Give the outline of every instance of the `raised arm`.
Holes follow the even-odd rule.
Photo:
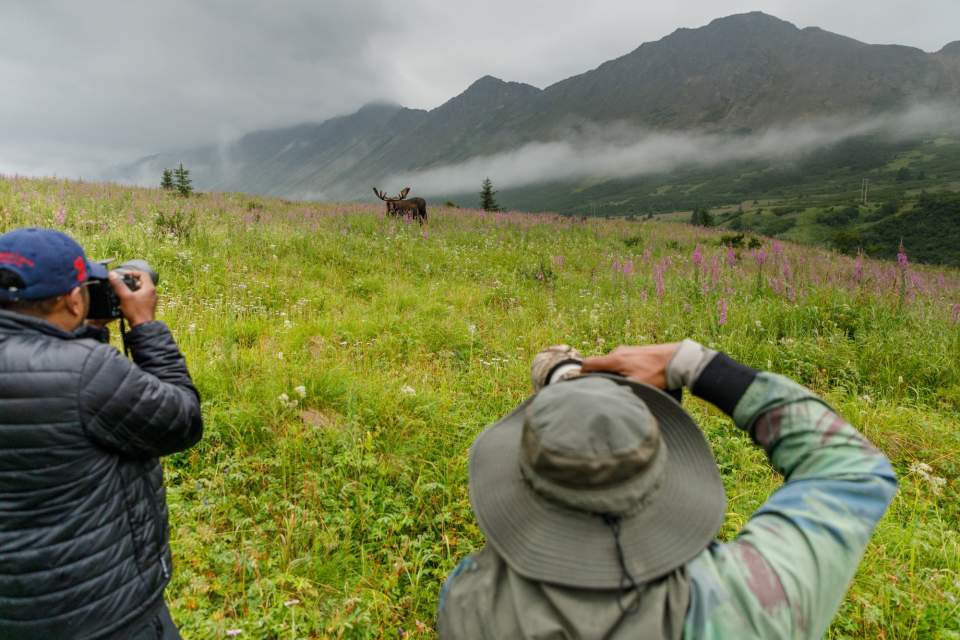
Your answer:
[[[155,286],[147,273],[133,271],[141,286],[132,291],[111,271],[110,278],[124,315],[132,327],[125,340],[135,364],[122,357],[116,350],[104,344],[93,349],[84,366],[83,383],[79,407],[84,425],[89,435],[102,446],[131,457],[150,458],[169,454],[189,448],[201,438],[203,428],[198,393],[191,380],[184,358],[165,324],[154,320],[157,299]]]
[[[680,346],[675,345],[663,375],[663,385],[685,384],[696,394],[721,408],[766,451],[771,463],[785,478],[785,482],[750,519],[734,541],[726,544],[714,543],[687,567],[691,580],[691,600],[685,627],[686,638],[821,638],[839,607],[872,533],[896,492],[896,478],[887,458],[813,393],[784,377],[756,371],[688,340]]]
[[[99,346],[92,351],[85,364],[83,373],[84,387],[80,397],[80,411],[87,433],[102,446],[127,456],[141,458],[157,457],[186,449],[199,441],[203,429],[198,392],[193,385],[184,360],[167,327],[158,321],[135,326],[126,337],[136,365],[126,359],[115,349],[106,345]]]

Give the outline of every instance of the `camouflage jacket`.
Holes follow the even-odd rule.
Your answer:
[[[789,379],[770,373],[758,373],[720,354],[708,369],[710,381],[694,385],[693,392],[725,410],[767,453],[771,463],[786,481],[750,519],[732,542],[714,542],[684,567],[690,589],[682,636],[697,639],[822,638],[838,609],[874,529],[896,492],[896,478],[888,459],[818,397]],[[442,637],[459,638],[464,634],[446,634],[445,629],[464,628],[448,620],[464,615],[471,603],[484,600],[459,592],[457,576],[465,571],[497,570],[498,563],[482,562],[482,553],[464,559],[448,579],[441,594],[438,625]],[[568,615],[558,638],[592,637],[596,627],[571,628]],[[483,581],[463,580],[463,588]],[[478,619],[494,612],[474,612]]]

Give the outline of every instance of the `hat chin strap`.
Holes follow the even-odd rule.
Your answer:
[[[618,560],[622,571],[617,602],[621,612],[628,614],[636,613],[640,609],[639,586],[626,565],[624,552],[620,539],[622,516],[608,513],[599,515],[613,533]],[[628,594],[631,590],[636,594],[635,600],[626,608],[623,603],[624,595]]]

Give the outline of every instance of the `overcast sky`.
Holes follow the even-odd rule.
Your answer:
[[[724,15],[760,9],[801,26],[817,26],[871,43],[898,43],[933,51],[960,37],[960,0],[678,0],[652,3],[633,0],[487,0],[483,3],[455,0],[166,0],[159,2],[90,0],[3,0],[0,9],[0,173],[88,177],[105,164],[125,162],[152,153],[232,139],[250,130],[324,119],[352,111],[371,100],[388,100],[416,108],[435,108],[485,74],[543,87],[633,50],[643,42],[659,39],[680,27],[698,27]]]

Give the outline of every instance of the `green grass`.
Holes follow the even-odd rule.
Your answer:
[[[829,634],[834,638],[960,638],[960,548],[957,480],[960,472],[960,327],[950,317],[960,298],[960,272],[912,266],[904,275],[893,264],[865,261],[858,282],[854,260],[809,247],[764,245],[768,258],[761,268],[753,252],[738,249],[731,267],[717,232],[670,224],[593,220],[583,223],[548,216],[482,213],[432,207],[429,229],[383,219],[379,207],[293,203],[226,195],[206,195],[185,200],[148,190],[42,180],[0,179],[0,231],[27,224],[58,226],[78,238],[93,257],[146,258],[162,273],[160,316],[173,328],[202,394],[206,433],[198,447],[165,460],[176,569],[167,597],[185,639],[218,638],[237,628],[248,638],[431,637],[438,590],[458,559],[484,543],[468,504],[465,455],[475,435],[526,397],[529,359],[542,346],[566,341],[593,355],[623,343],[637,344],[693,337],[756,367],[784,372],[820,392],[893,459],[902,483]],[[717,411],[694,399],[686,404],[708,434],[729,494],[729,512],[720,536],[729,539],[779,482],[760,452]],[[704,248],[706,270],[694,276],[689,256],[698,243]],[[722,297],[730,305],[727,325],[718,325],[717,304]],[[634,274],[613,271],[611,264],[632,259]],[[156,222],[181,211],[181,229]],[[657,292],[657,270],[663,271],[663,297]],[[940,491],[926,476],[946,478]]]

